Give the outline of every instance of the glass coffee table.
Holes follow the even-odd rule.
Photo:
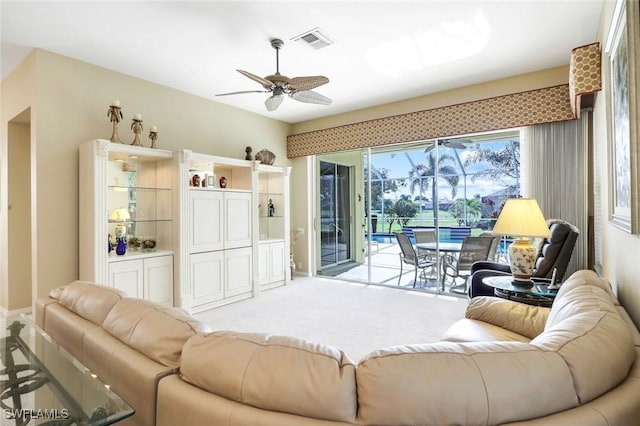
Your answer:
[[[492,276],[483,278],[481,283],[494,288],[494,294],[499,297],[531,305],[547,307],[551,307],[558,290],[549,290],[546,283],[532,281],[530,285],[513,285],[513,276]]]
[[[11,422],[2,424],[28,425],[109,425],[132,415],[135,411],[112,391],[93,374],[26,316],[0,318],[0,325],[5,332],[0,339],[0,417]]]

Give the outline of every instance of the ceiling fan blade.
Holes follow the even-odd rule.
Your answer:
[[[273,95],[266,99],[265,104],[266,107],[268,111],[275,111],[279,106],[282,102],[284,97],[282,94],[276,94],[278,95]]]
[[[300,90],[302,91],[297,91],[291,94],[290,97],[295,100],[302,102],[309,103],[325,105],[329,105],[333,102],[331,99],[316,92],[309,90]]]
[[[267,89],[269,89],[273,88],[274,84],[270,81],[264,78],[258,76],[246,71],[237,69],[239,70],[236,70],[243,75],[257,82]]]
[[[295,77],[290,79],[289,84],[289,88],[292,90],[299,91],[310,90],[320,86],[329,82],[328,78],[324,76],[307,76],[303,77]]]
[[[214,95],[216,96],[223,96],[240,94],[251,93],[269,93],[272,91],[266,90],[252,90],[248,91],[240,91],[225,93],[219,94]]]

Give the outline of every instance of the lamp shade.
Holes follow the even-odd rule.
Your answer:
[[[517,237],[550,237],[550,231],[538,203],[535,199],[519,198],[507,199],[503,208],[493,229],[494,234],[514,236]]]
[[[130,220],[130,216],[129,211],[125,208],[118,208],[113,210],[110,217],[111,220],[121,222]]]

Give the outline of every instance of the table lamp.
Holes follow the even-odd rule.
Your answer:
[[[126,237],[126,226],[122,222],[130,220],[130,214],[126,208],[116,208],[111,214],[110,219],[115,222],[120,222],[115,225],[115,234],[116,238],[120,238],[121,239]]]
[[[514,278],[513,285],[528,286],[532,284],[530,278],[533,272],[537,255],[536,250],[529,239],[535,237],[550,237],[549,228],[538,204],[535,199],[519,198],[507,199],[493,230],[493,234],[513,236],[517,238],[509,247],[510,268]]]

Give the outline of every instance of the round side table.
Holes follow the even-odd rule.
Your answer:
[[[513,285],[513,276],[496,276],[486,277],[482,279],[482,283],[486,285],[494,288],[494,294],[498,297],[523,303],[536,306],[551,307],[556,295],[556,291],[549,291],[546,284],[541,284],[533,282],[531,286]]]

